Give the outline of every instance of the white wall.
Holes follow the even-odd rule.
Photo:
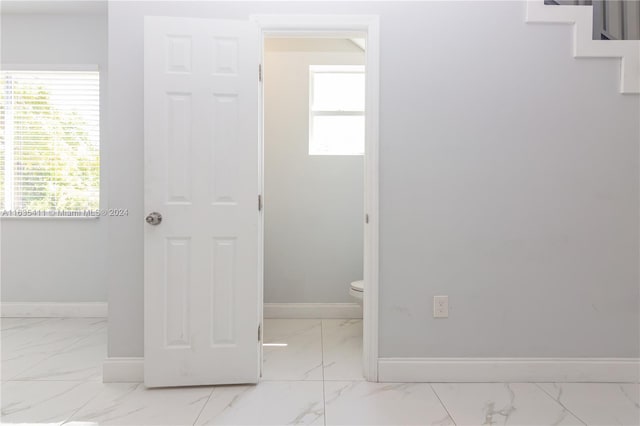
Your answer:
[[[635,357],[639,355],[638,224],[640,105],[638,95],[619,95],[619,59],[575,60],[572,54],[572,27],[567,25],[531,25],[524,23],[524,2],[472,2],[176,2],[111,2],[109,9],[109,158],[117,158],[117,166],[109,170],[110,203],[130,209],[130,217],[114,223],[109,232],[109,356],[141,356],[143,352],[143,86],[143,15],[247,19],[251,13],[379,14],[381,27],[380,146],[380,356],[487,357]],[[432,295],[450,294],[450,319],[431,319]]]
[[[1,298],[3,302],[103,302],[107,300],[106,270],[106,238],[108,219],[45,219],[24,218],[20,219],[3,219],[1,238],[2,249],[1,270],[2,291]],[[3,13],[1,20],[1,51],[3,64],[98,64],[101,74],[101,144],[104,151],[106,124],[104,119],[106,87],[107,57],[106,53],[107,33],[106,15],[65,15],[9,14]],[[101,205],[106,206],[106,179],[103,173],[101,185]]]
[[[265,111],[264,123],[265,139],[265,249],[264,302],[304,302],[309,303],[340,302],[353,302],[348,293],[350,281],[362,279],[363,269],[363,156],[308,156],[309,134],[309,65],[364,65],[364,51],[347,39],[294,39],[272,38],[265,43],[264,71]]]

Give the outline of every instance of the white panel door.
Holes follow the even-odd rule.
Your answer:
[[[162,216],[160,224],[145,224],[144,288],[145,310],[145,383],[147,387],[247,383],[257,383],[260,369],[258,261],[258,86],[259,36],[255,24],[242,21],[147,17],[145,23],[144,64],[144,95],[145,203],[146,213],[157,212]]]

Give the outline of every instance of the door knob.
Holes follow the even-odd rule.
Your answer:
[[[147,215],[145,219],[148,224],[152,225],[156,225],[160,224],[162,220],[162,216],[160,213],[156,212],[152,212]]]

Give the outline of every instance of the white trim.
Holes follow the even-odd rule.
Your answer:
[[[378,372],[379,304],[378,300],[379,290],[379,153],[379,83],[380,67],[379,38],[379,17],[370,17],[367,25],[366,50],[366,105],[365,110],[366,118],[365,141],[365,187],[364,201],[368,222],[365,226],[364,239],[364,272],[363,276],[365,287],[363,297],[363,369],[365,378],[369,381],[378,382]]]
[[[358,319],[362,318],[362,307],[357,303],[264,303],[264,318],[300,319],[304,318],[313,319],[328,319],[332,318],[339,319]]]
[[[106,383],[120,382],[133,383],[142,383],[144,380],[144,357],[111,357],[105,359],[103,362],[103,382]]]
[[[638,382],[640,375],[640,358],[379,358],[379,382]]]
[[[100,71],[99,65],[95,64],[6,64],[2,63],[2,71]]]
[[[373,15],[293,15],[281,14],[283,15],[250,15],[249,20],[256,22],[262,33],[269,33],[270,37],[274,36],[291,37],[302,37],[306,36],[315,38],[324,36],[333,38],[338,37],[350,38],[359,33],[369,31],[373,23],[378,23],[380,17]]]
[[[379,192],[378,140],[379,136],[379,80],[380,68],[379,17],[372,15],[253,15],[249,18],[256,23],[261,33],[260,39],[263,49],[265,36],[301,37],[305,36],[316,37],[320,34],[334,37],[338,34],[347,38],[352,38],[356,35],[365,34],[366,42],[365,58],[366,74],[366,98],[365,115],[366,119],[365,142],[365,181],[364,208],[369,220],[364,229],[364,280],[366,286],[363,303],[363,355],[364,375],[367,381],[378,381],[378,338],[379,246],[379,206],[378,202]],[[260,93],[260,154],[262,159],[262,116],[263,112],[262,93]],[[260,163],[260,173],[264,169]],[[263,226],[259,233],[263,234]]]
[[[544,4],[544,0],[528,0],[526,7],[526,23],[545,23],[574,24],[574,58],[617,57],[621,58],[620,93],[636,94],[640,93],[640,41],[628,40],[592,40],[593,16],[593,6],[566,6],[558,5],[548,6]]]
[[[365,72],[365,65],[310,65],[309,68],[310,71],[316,73],[356,73],[360,74]]]
[[[94,318],[92,317],[100,318],[107,317],[107,303],[103,302],[58,303],[40,303],[4,302],[0,305],[1,317],[9,318],[30,317],[40,317],[45,318],[50,317],[54,318],[63,317]]]

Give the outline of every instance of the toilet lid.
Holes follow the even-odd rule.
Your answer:
[[[363,292],[364,288],[364,281],[362,280],[357,281],[351,282],[351,289],[355,291]]]

